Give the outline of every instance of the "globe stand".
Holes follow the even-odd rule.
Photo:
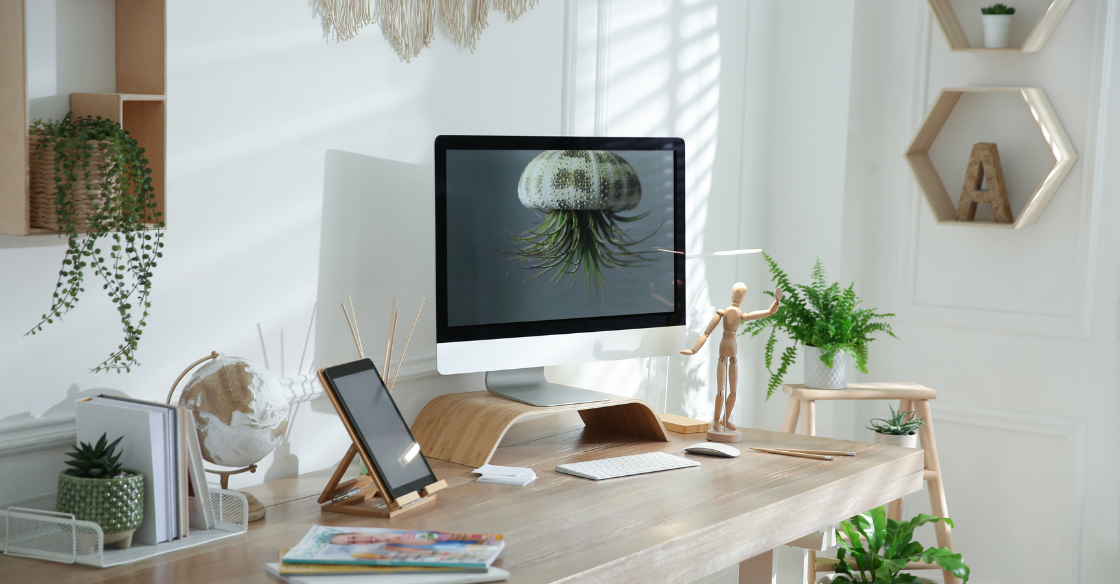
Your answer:
[[[264,505],[254,496],[249,492],[237,491],[246,497],[248,503],[247,520],[251,522],[264,518],[266,513]],[[231,470],[213,470],[204,468],[204,472],[219,475],[221,489],[228,489],[229,476],[246,472],[255,473],[258,466],[254,463],[243,468]],[[178,376],[169,392],[165,403],[170,405],[173,394],[179,382],[193,369],[206,361],[219,358],[218,352],[212,350],[211,354],[192,363]]]

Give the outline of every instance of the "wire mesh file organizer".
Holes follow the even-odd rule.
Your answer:
[[[187,537],[155,545],[133,544],[127,549],[104,549],[104,535],[100,526],[93,522],[76,520],[73,514],[55,512],[56,495],[52,493],[21,502],[17,505],[0,510],[0,549],[7,555],[27,557],[64,563],[89,565],[104,568],[133,562],[154,556],[247,532],[248,520],[248,505],[245,495],[235,491],[210,488],[210,492],[215,524],[213,529],[191,529]]]

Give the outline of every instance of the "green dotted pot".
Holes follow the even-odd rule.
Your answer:
[[[127,548],[131,543],[131,535],[143,520],[144,477],[139,471],[123,469],[130,476],[108,479],[74,477],[63,472],[59,475],[56,511],[73,514],[77,520],[94,522],[100,525],[105,535],[105,543],[115,542],[119,548]]]

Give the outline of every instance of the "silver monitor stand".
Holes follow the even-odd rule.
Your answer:
[[[505,398],[535,406],[543,407],[567,405],[603,401],[609,401],[609,396],[597,392],[552,384],[545,379],[543,367],[529,368],[486,372],[485,377],[485,384],[489,393]]]

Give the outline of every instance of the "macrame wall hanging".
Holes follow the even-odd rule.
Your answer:
[[[324,36],[337,42],[347,41],[355,37],[360,29],[374,22],[378,22],[383,33],[402,60],[408,62],[433,40],[437,2],[442,22],[457,45],[474,51],[478,39],[488,24],[488,14],[492,7],[504,13],[511,22],[515,21],[536,4],[538,0],[310,0],[315,15],[321,18]],[[376,9],[371,9],[372,3],[376,3]]]

